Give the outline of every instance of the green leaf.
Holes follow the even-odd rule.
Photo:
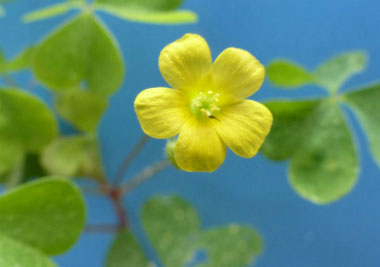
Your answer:
[[[313,75],[306,70],[300,66],[293,63],[289,61],[283,60],[278,60],[269,64],[267,70],[268,78],[271,82],[277,86],[292,88],[293,87],[298,87],[309,83],[313,83],[314,79]]]
[[[155,12],[144,10],[135,10],[127,8],[111,6],[106,4],[96,4],[96,9],[116,16],[122,19],[138,22],[160,24],[176,24],[191,23],[195,23],[198,19],[197,15],[193,12],[185,10],[175,11],[163,11]]]
[[[125,231],[118,233],[111,247],[107,257],[106,263],[106,267],[124,267],[128,266],[139,267],[147,267],[151,266],[144,254],[134,235],[130,232]]]
[[[49,6],[45,8],[35,11],[34,11],[23,16],[22,20],[26,23],[32,22],[62,15],[75,8],[84,8],[86,4],[80,1],[68,1],[66,2]]]
[[[183,266],[192,259],[194,252],[194,246],[193,241],[198,233],[199,227],[199,219],[195,210],[186,202],[180,198],[175,196],[171,197],[155,197],[148,201],[144,206],[142,212],[142,220],[143,226],[150,240],[153,244],[164,266],[169,267]]]
[[[325,102],[311,117],[309,126],[305,125],[309,130],[305,135],[302,145],[292,159],[290,166],[289,177],[292,187],[303,197],[317,204],[326,204],[335,201],[350,192],[357,180],[359,168],[354,142],[339,106],[335,103]]]
[[[172,10],[177,8],[182,4],[182,0],[95,0],[95,3],[100,4],[108,4],[114,6],[123,7],[127,7],[133,9],[159,10],[162,11]]]
[[[23,51],[17,56],[12,60],[8,62],[6,68],[7,72],[14,72],[30,68],[34,59],[36,48],[37,47],[29,47]]]
[[[0,149],[1,147],[0,154],[0,181],[3,180],[2,177],[14,168],[15,165],[19,163],[22,159],[23,155],[23,151],[20,145],[14,142],[11,142],[7,139],[9,138],[1,137],[1,133],[0,135]]]
[[[261,151],[264,155],[273,160],[284,160],[290,158],[297,152],[302,140],[306,134],[308,124],[312,124],[314,122],[309,121],[310,116],[318,107],[320,100],[296,101],[289,101],[283,100],[281,101],[268,102],[264,104],[269,108],[273,115],[274,119],[271,131],[261,149]]]
[[[380,115],[378,111],[379,110],[380,88],[380,84],[378,84],[364,89],[348,93],[343,96],[345,100],[355,112],[360,122],[364,128],[369,140],[369,146],[374,157],[378,165],[380,165],[380,141],[379,137],[380,129]]]
[[[67,90],[80,87],[81,84],[86,84],[89,90],[96,92],[103,95],[110,95],[120,88],[124,74],[124,68],[121,54],[117,44],[111,34],[96,17],[89,13],[84,13],[55,31],[46,39],[40,44],[36,52],[33,68],[38,79],[45,85],[54,90]]]
[[[367,56],[365,52],[361,51],[355,51],[351,52],[347,52],[337,56],[322,64],[317,68],[315,72],[315,76],[319,84],[324,87],[328,89],[331,93],[337,92],[346,81],[353,75],[361,72],[364,70],[367,63]]]
[[[164,266],[169,267],[185,266],[190,262],[197,251],[204,250],[208,253],[208,261],[201,266],[244,266],[252,262],[254,258],[261,250],[262,246],[260,237],[253,229],[235,224],[223,227],[213,228],[203,231],[200,228],[200,224],[198,215],[194,209],[186,202],[178,197],[173,196],[171,197],[154,197],[145,204],[142,211],[142,223],[147,234]]]
[[[208,261],[205,263],[197,266],[208,267],[219,267],[242,266],[246,266],[252,263],[254,259],[262,250],[262,242],[260,236],[252,228],[236,225],[228,225],[230,226],[216,228],[206,231],[200,235],[199,241],[199,245],[208,252]]]
[[[60,175],[69,177],[80,176],[88,176],[94,178],[102,179],[102,175],[103,173],[98,144],[94,139],[86,136],[72,136],[68,137],[62,137],[57,139],[48,146],[43,152],[41,159],[42,164],[49,174],[54,175]]]
[[[53,140],[57,133],[57,127],[55,119],[52,113],[44,103],[34,96],[18,89],[0,89],[0,132],[3,137],[8,138],[9,142],[14,142],[21,145],[25,149],[29,151],[34,152],[41,150],[46,145]]]
[[[16,241],[3,235],[0,232],[0,252],[1,250],[0,259],[0,266],[9,267],[25,266],[32,267],[52,267],[56,266],[49,258],[39,251],[22,243]]]
[[[55,101],[57,110],[60,115],[66,120],[71,123],[80,130],[87,132],[91,132],[95,131],[104,112],[107,107],[108,103],[107,98],[90,91],[86,91],[78,89],[74,89],[66,92],[58,93]]]
[[[0,236],[4,236],[37,249],[49,255],[54,255],[62,253],[69,249],[76,241],[84,227],[85,219],[85,207],[81,194],[75,185],[71,182],[67,180],[58,178],[44,178],[21,186],[9,191],[0,197]]]

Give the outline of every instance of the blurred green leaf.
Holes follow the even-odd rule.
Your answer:
[[[302,140],[305,136],[309,124],[313,123],[310,119],[311,114],[315,111],[320,103],[320,100],[296,101],[290,101],[283,100],[279,101],[268,102],[264,104],[269,108],[273,115],[274,119],[271,131],[267,137],[260,151],[266,156],[273,160],[284,160],[293,156],[297,151],[302,142]]]
[[[310,119],[313,123],[306,125],[309,129],[304,138],[302,147],[300,147],[291,162],[289,176],[291,184],[298,193],[305,198],[317,204],[326,204],[335,201],[350,192],[357,180],[359,169],[357,156],[353,138],[348,128],[342,112],[337,104],[328,101],[320,106]]]
[[[149,267],[150,265],[135,237],[132,233],[127,231],[122,232],[118,233],[108,253],[106,263],[106,267],[124,267],[128,266],[135,267]]]
[[[159,10],[164,11],[168,10],[172,10],[177,8],[181,5],[183,1],[181,0],[95,0],[95,3],[102,4],[107,4],[115,6],[132,8],[133,9],[138,9]]]
[[[204,250],[208,253],[208,261],[201,266],[243,266],[252,262],[255,256],[260,252],[262,247],[260,238],[256,232],[251,228],[237,225],[236,224],[224,227],[213,228],[203,231],[200,228],[200,224],[198,215],[194,209],[186,202],[178,197],[173,196],[171,197],[155,197],[146,202],[142,210],[142,221],[144,228],[158,255],[164,266],[171,267],[184,266],[191,261],[197,251]]]
[[[197,15],[193,12],[185,10],[173,11],[165,11],[155,12],[143,10],[135,10],[122,7],[111,6],[104,4],[100,4],[96,5],[97,10],[103,11],[123,19],[138,22],[160,24],[173,24],[194,23],[198,20]]]
[[[5,11],[3,7],[1,5],[0,8],[0,17],[3,17],[5,15]]]
[[[0,89],[0,135],[4,138],[8,138],[8,140],[19,144],[25,149],[29,151],[34,152],[41,150],[46,145],[53,140],[57,133],[57,127],[55,119],[52,113],[44,103],[34,96],[18,89]]]
[[[32,22],[53,17],[60,15],[62,15],[75,8],[84,8],[85,6],[85,2],[81,1],[69,1],[65,2],[49,6],[45,8],[35,11],[34,11],[23,16],[22,20],[26,23]]]
[[[219,267],[242,266],[246,266],[252,263],[254,259],[262,250],[262,242],[260,236],[252,228],[238,225],[228,225],[230,226],[214,228],[200,234],[199,243],[200,247],[204,248],[208,253],[208,258],[207,262],[197,266],[208,267]]]
[[[102,179],[102,164],[101,164],[99,148],[97,142],[92,138],[85,136],[71,136],[67,137],[62,137],[57,139],[53,142],[43,151],[41,159],[42,164],[49,174],[60,175],[69,177],[80,176],[88,176],[94,178]]]
[[[174,196],[172,197],[155,197],[146,202],[142,211],[142,220],[143,226],[147,234],[164,266],[169,267],[183,266],[192,259],[194,252],[194,239],[198,233],[199,227],[199,219],[195,210],[186,202],[180,198]]]
[[[293,87],[298,87],[309,83],[313,83],[314,79],[313,75],[306,70],[300,66],[293,63],[289,61],[283,60],[276,60],[268,65],[267,72],[268,78],[271,82],[277,86],[292,88]]]
[[[22,147],[18,144],[9,140],[8,138],[3,137],[2,138],[0,134],[0,149],[1,147],[0,154],[0,181],[4,180],[3,176],[13,169],[15,165],[21,161],[23,155],[23,151]]]
[[[380,90],[380,84],[379,84],[356,91],[350,92],[343,96],[343,98],[355,112],[360,122],[364,128],[369,140],[369,146],[376,161],[379,166],[380,164],[380,141],[379,137],[380,129],[380,113],[378,112],[379,108]]]
[[[0,232],[0,252],[1,250],[0,259],[0,266],[9,267],[23,266],[34,267],[52,267],[56,266],[49,258],[39,251],[27,245],[7,237],[2,235]]]
[[[322,64],[317,68],[315,72],[315,76],[317,80],[320,85],[326,88],[331,92],[337,92],[346,81],[353,75],[361,72],[364,70],[367,63],[367,54],[362,51],[354,51],[341,54],[333,58]]]
[[[107,107],[108,103],[107,98],[90,91],[86,91],[78,89],[67,91],[57,94],[55,103],[58,113],[66,120],[74,125],[78,129],[86,132],[90,132],[95,131],[104,112]]]
[[[6,68],[7,72],[14,72],[30,68],[34,59],[35,51],[36,51],[36,47],[29,47],[23,51],[17,56],[12,60],[8,62]]]
[[[123,80],[124,72],[124,68],[121,54],[117,44],[111,34],[103,25],[99,20],[89,13],[85,13],[70,21],[54,32],[40,44],[36,52],[33,68],[37,77],[45,85],[55,90],[68,90],[76,88],[85,83],[88,87],[88,89],[103,95],[110,95],[119,89]]]
[[[74,184],[68,180],[57,178],[44,178],[18,187],[13,190],[9,191],[0,197],[0,235],[5,236],[16,241],[40,250],[49,255],[54,255],[62,253],[69,249],[77,240],[84,226],[85,220],[85,207],[81,194]]]

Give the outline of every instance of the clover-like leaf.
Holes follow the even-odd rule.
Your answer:
[[[358,173],[358,161],[353,139],[340,108],[334,100],[317,100],[289,102],[270,102],[267,106],[273,113],[275,118],[273,127],[263,147],[263,153],[271,159],[282,160],[289,158],[291,161],[289,175],[291,185],[301,196],[315,203],[324,204],[332,202],[340,198],[349,192],[356,182]]]
[[[18,89],[0,89],[0,134],[2,138],[7,138],[10,142],[14,142],[21,145],[26,150],[33,152],[39,151],[50,142],[51,142],[57,133],[57,127],[55,119],[52,113],[44,103],[34,96]]]
[[[323,103],[318,109],[309,119],[313,122],[311,126],[304,125],[310,128],[304,139],[303,144],[292,159],[290,166],[289,178],[294,189],[302,196],[315,203],[322,204],[330,203],[349,193],[357,181],[359,169],[357,155],[354,141],[339,106],[334,103]]]
[[[7,62],[6,69],[7,72],[14,72],[26,69],[31,68],[35,53],[36,49],[37,48],[32,46],[27,48],[18,55],[13,59],[11,61]]]
[[[367,54],[362,51],[354,51],[341,54],[331,59],[326,62],[321,64],[315,71],[315,77],[319,84],[326,88],[331,92],[335,92],[339,90],[343,84],[349,78],[353,75],[359,73],[363,71],[366,65],[367,61]]]
[[[199,246],[206,250],[208,253],[208,259],[206,263],[198,265],[204,267],[219,267],[242,266],[246,266],[250,264],[254,261],[254,257],[260,253],[262,249],[262,242],[260,237],[257,232],[250,227],[246,227],[238,225],[231,225],[224,227],[219,227],[208,230],[200,234],[199,241]],[[236,255],[238,250],[238,256]]]
[[[73,9],[77,9],[75,8],[81,9],[85,7],[85,2],[83,1],[67,1],[65,2],[49,6],[45,8],[35,11],[29,13],[23,16],[22,20],[26,23],[32,22],[62,15]]]
[[[72,182],[62,178],[44,178],[18,187],[6,193],[0,197],[0,235],[14,240],[41,251],[46,254],[50,255],[54,255],[62,253],[69,249],[77,240],[84,226],[85,220],[85,206],[80,192]]]
[[[363,89],[351,92],[343,96],[343,98],[355,112],[360,122],[364,128],[369,140],[369,146],[374,157],[378,165],[380,165],[380,141],[379,137],[380,129],[380,115],[378,111],[379,110],[380,88],[380,83]]]
[[[268,79],[277,86],[292,88],[297,87],[314,82],[314,78],[312,74],[311,74],[306,70],[302,67],[291,62],[286,60],[276,60],[268,65],[267,71]]]
[[[303,139],[306,134],[308,122],[310,116],[318,107],[320,103],[320,100],[294,101],[281,100],[281,101],[266,102],[265,104],[272,112],[274,119],[271,131],[267,137],[260,151],[266,156],[273,160],[284,160],[293,156],[297,151]]]
[[[124,72],[124,67],[121,54],[117,44],[111,34],[99,20],[90,13],[84,13],[64,25],[55,31],[40,44],[36,52],[33,68],[38,79],[46,86],[54,90],[69,90],[73,88],[77,88],[86,83],[88,89],[102,95],[108,96],[118,90],[123,80]]]
[[[39,251],[29,246],[12,239],[4,236],[0,233],[0,266],[13,267],[17,266],[40,267],[52,267],[56,266],[48,257]]]
[[[80,130],[87,132],[91,132],[95,131],[104,112],[107,107],[108,103],[107,98],[106,98],[91,91],[86,91],[78,89],[73,89],[75,90],[66,91],[58,93],[55,101],[57,110],[60,115],[66,120],[71,123]]]
[[[150,240],[153,244],[162,263],[166,266],[183,266],[192,259],[194,251],[194,239],[198,233],[199,227],[199,219],[197,214],[193,207],[179,197],[171,197],[154,197],[145,204],[142,211],[142,220],[144,228]]]
[[[171,197],[154,197],[145,204],[142,211],[142,220],[144,228],[158,255],[164,266],[184,266],[191,261],[197,251],[205,250],[208,256],[207,261],[199,266],[243,266],[251,263],[261,250],[261,240],[257,233],[251,228],[235,224],[228,226],[201,230],[198,214],[190,204],[178,197],[173,196]]]
[[[84,176],[99,179],[103,179],[103,174],[98,143],[93,138],[86,136],[71,136],[67,137],[62,137],[57,139],[53,142],[43,151],[41,159],[42,164],[49,174],[66,176],[70,177],[79,176]]]
[[[124,1],[116,0],[97,0],[94,7],[98,10],[103,11],[124,19],[133,21],[160,24],[170,24],[193,23],[197,21],[197,15],[191,11],[185,10],[176,10],[181,4],[183,0],[128,0]]]
[[[150,265],[135,237],[131,232],[127,231],[123,231],[118,233],[108,253],[106,263],[106,267],[123,267],[127,266],[140,267],[149,267]]]

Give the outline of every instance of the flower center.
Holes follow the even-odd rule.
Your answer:
[[[205,92],[200,92],[198,96],[193,99],[191,103],[191,112],[199,118],[208,118],[217,119],[216,115],[220,112],[219,101],[219,93],[214,93],[212,90]]]

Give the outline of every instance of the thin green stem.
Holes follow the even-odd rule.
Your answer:
[[[122,181],[129,166],[142,150],[148,141],[149,141],[150,137],[144,134],[139,141],[132,150],[126,157],[121,164],[117,172],[115,177],[114,184],[116,186],[120,185]]]
[[[166,159],[157,162],[146,168],[122,186],[121,187],[121,195],[125,195],[147,180],[154,177],[156,174],[171,166],[171,163],[167,160]]]

